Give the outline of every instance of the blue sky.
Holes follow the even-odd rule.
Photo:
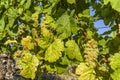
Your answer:
[[[104,20],[100,20],[95,22],[94,21],[94,26],[98,29],[98,33],[101,34],[105,32],[106,31],[110,30],[110,27],[109,26],[105,26],[104,22],[102,21]]]

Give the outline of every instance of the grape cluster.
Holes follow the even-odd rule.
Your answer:
[[[91,62],[94,66],[94,61],[97,57],[98,53],[98,45],[97,41],[96,41],[93,39],[89,40],[85,45],[84,43],[84,50],[85,56],[84,56],[86,61],[90,63],[91,65]]]

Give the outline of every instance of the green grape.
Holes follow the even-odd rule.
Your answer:
[[[85,45],[84,43],[84,51],[85,55],[84,58],[85,56],[85,61],[86,61],[95,66],[94,60],[97,58],[98,53],[98,49],[97,45],[98,45],[96,41],[93,39],[89,40]]]

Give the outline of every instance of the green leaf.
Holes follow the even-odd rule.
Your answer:
[[[15,19],[11,17],[8,17],[8,24],[5,26],[7,26],[6,29],[8,29],[12,27],[13,27],[13,25],[15,21]]]
[[[112,79],[115,80],[119,80],[120,78],[120,68],[116,70],[111,74]]]
[[[70,24],[71,32],[74,34],[78,33],[77,32],[80,28],[79,26],[78,28],[77,21],[78,20],[74,19],[71,15],[70,18]]]
[[[14,25],[14,23],[17,17],[18,17],[17,11],[18,10],[13,7],[12,7],[10,8],[9,8],[6,14],[8,17],[8,24],[6,26],[6,30],[9,30],[10,27],[11,29]]]
[[[62,53],[60,52],[64,51],[64,46],[63,42],[59,39],[56,39],[48,48],[45,53],[45,60],[51,63],[54,62],[56,62],[62,55]]]
[[[26,0],[20,0],[20,5],[24,5],[24,4]]]
[[[61,74],[65,72],[66,69],[67,68],[59,65],[54,66],[56,67],[58,75],[59,74]]]
[[[103,46],[103,51],[99,52],[102,54],[108,54],[109,52],[109,48],[104,48]]]
[[[59,38],[63,39],[68,38],[71,34],[70,24],[69,15],[66,13],[68,12],[64,13],[57,21],[57,25],[58,23],[57,28],[57,34],[59,34]]]
[[[93,35],[93,32],[88,29],[87,30],[87,37],[90,39],[92,39]]]
[[[57,20],[56,25],[57,23],[56,28],[57,34],[59,35],[58,38],[63,39],[67,38],[71,36],[71,33],[76,33],[79,29],[74,19],[75,18],[73,18],[66,13],[68,12],[66,12]]]
[[[52,5],[48,7],[46,7],[43,11],[43,13],[46,13],[50,15],[53,14],[53,10],[57,3],[56,1],[56,3],[52,3]]]
[[[3,31],[5,27],[5,21],[4,20],[5,16],[3,16],[0,20],[0,32],[4,32]]]
[[[42,10],[42,7],[41,6],[38,6],[34,7],[35,11],[40,12],[41,14]]]
[[[89,9],[85,9],[83,12],[78,14],[79,17],[85,17],[90,18],[90,10]]]
[[[25,10],[30,8],[32,1],[30,0],[26,0],[26,3],[23,5]]]
[[[111,58],[110,56],[110,65],[113,70],[120,69],[120,59],[119,61],[120,55],[120,51],[119,53],[115,53]]]
[[[107,8],[103,8],[103,10],[101,12],[101,16],[104,17],[109,17],[112,13],[111,9],[108,7]]]
[[[39,12],[36,12],[32,14],[32,20],[35,22],[32,24],[34,27],[38,27],[38,24]]]
[[[32,13],[31,12],[27,10],[25,14],[24,12],[24,16],[20,18],[26,22],[29,22],[31,19]]]
[[[60,1],[61,0],[47,0],[52,3],[56,3]]]
[[[6,14],[8,17],[9,19],[9,17],[12,18],[16,19],[18,16],[17,11],[18,10],[13,7],[12,7],[8,9],[6,13]]]
[[[60,58],[63,60],[59,63],[62,65],[69,65],[70,63],[70,62],[66,55],[63,56],[65,57]]]
[[[68,0],[66,1],[70,4],[75,4],[76,2],[76,0]]]
[[[47,71],[52,72],[58,71],[57,70],[55,66],[50,67],[52,66],[51,65],[47,65],[47,63],[45,66]]]
[[[74,40],[68,40],[65,45],[67,48],[65,50],[65,54],[71,59],[77,59],[75,60],[83,61],[82,54],[81,56],[80,50],[78,46]]]
[[[120,12],[120,1],[118,0],[104,0],[104,4],[108,4],[110,2],[113,9]]]
[[[90,9],[86,9],[82,12],[84,15],[88,15],[89,17],[90,13]]]
[[[101,46],[105,46],[106,44],[106,43],[105,39],[99,40],[99,43],[97,43]]]

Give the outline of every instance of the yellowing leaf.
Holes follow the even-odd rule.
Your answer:
[[[35,73],[37,70],[37,66],[39,65],[39,61],[35,55],[33,55],[28,51],[24,51],[20,52],[17,52],[15,56],[14,54],[14,58],[17,62],[17,64],[21,67],[17,67],[20,68],[20,75],[26,78],[29,78],[34,79],[35,77]]]
[[[76,68],[76,74],[80,75],[78,79],[79,80],[103,80],[103,77],[101,76],[96,76],[96,71],[94,69],[91,65],[88,64],[90,63],[79,63],[81,64],[77,66],[79,67]]]
[[[8,40],[4,43],[5,45],[13,43],[17,43],[17,41],[15,40]]]
[[[32,28],[31,32],[32,30],[32,35],[34,39],[35,37],[39,35],[37,35],[37,30],[34,28]]]
[[[77,66],[79,67],[76,68],[76,74],[80,75],[86,73],[84,72],[90,71],[91,67],[89,67],[89,64],[85,63],[79,63],[81,64]]]
[[[49,38],[53,38],[53,34],[51,30],[55,27],[54,19],[50,16],[46,14],[46,16],[44,17],[42,22],[40,26],[41,28],[41,32],[44,37]]]
[[[41,33],[42,33],[44,37],[50,37],[51,36],[50,32],[47,28],[43,27],[41,27]]]
[[[83,60],[82,56],[80,52],[80,50],[78,46],[75,42],[74,40],[69,40],[66,42],[66,46],[67,48],[65,50],[65,54],[71,59],[75,59],[81,61]]]
[[[34,43],[32,42],[32,38],[30,36],[26,36],[28,37],[22,39],[21,44],[26,48],[30,49],[34,49]]]
[[[85,63],[79,63],[81,64],[77,66],[79,67],[76,68],[76,74],[80,75],[81,76],[77,79],[80,80],[95,80],[95,76],[94,73],[95,75],[94,69],[89,66],[89,64]]]
[[[55,27],[54,23],[54,19],[50,16],[47,14],[46,13],[45,19],[44,17],[43,21],[46,25],[48,27],[54,28]]]
[[[50,43],[49,42],[42,39],[38,39],[37,42],[38,42],[38,46],[39,46],[43,49],[45,49],[49,47]]]
[[[52,62],[56,62],[62,55],[61,51],[64,51],[64,46],[63,42],[59,39],[56,39],[48,48],[45,53],[45,60],[52,63]]]
[[[42,21],[41,26],[47,28],[54,28],[55,26],[55,21],[50,15],[46,14]]]

